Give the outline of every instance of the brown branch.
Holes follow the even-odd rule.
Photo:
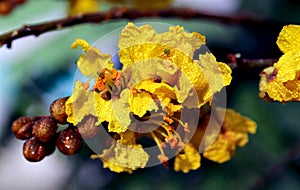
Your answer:
[[[20,38],[32,35],[37,36],[49,31],[57,30],[68,27],[85,23],[100,23],[116,19],[127,19],[131,20],[139,18],[151,18],[155,17],[170,18],[195,19],[207,19],[224,23],[245,25],[251,27],[258,27],[261,29],[269,29],[267,30],[279,29],[286,24],[276,22],[253,19],[243,16],[219,16],[209,15],[198,11],[185,8],[169,8],[158,10],[140,11],[135,9],[119,8],[114,8],[105,12],[90,14],[84,14],[65,18],[58,20],[32,25],[26,25],[21,28],[12,31],[7,33],[0,36],[0,47],[6,44],[8,48],[11,48],[13,41]]]
[[[263,69],[267,67],[273,66],[278,60],[279,59],[246,59],[241,56],[242,55],[238,53],[236,54],[228,54],[227,57],[228,61],[227,63],[232,69],[241,68],[245,69],[249,68],[262,70]]]

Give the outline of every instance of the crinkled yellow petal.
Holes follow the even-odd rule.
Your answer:
[[[231,142],[226,139],[223,135],[219,135],[213,144],[208,147],[203,154],[204,157],[215,162],[219,163],[223,163],[231,159],[231,155],[233,154],[235,150],[235,146],[234,143]]]
[[[77,39],[72,43],[71,48],[76,49],[78,48],[79,45],[82,49],[82,50],[87,51],[90,47],[90,45],[85,40],[81,39]]]
[[[113,116],[111,121],[109,122],[108,127],[108,131],[110,132],[114,132],[119,133],[123,132],[127,130],[127,126],[120,123],[119,120],[118,120]]]
[[[300,26],[298,25],[286,25],[288,26],[284,26],[279,35],[277,40],[277,44],[280,49],[283,53],[287,53],[289,51],[299,51],[300,45]]]
[[[76,81],[73,93],[66,102],[65,105],[66,107],[67,121],[72,124],[77,125],[84,117],[88,115],[92,115],[97,116],[97,114],[96,110],[94,106],[94,92],[88,91],[90,90],[85,90],[82,85],[80,81]]]
[[[154,81],[150,79],[148,80],[144,80],[137,84],[135,87],[137,90],[144,90],[152,94],[154,94],[159,97],[163,97],[167,95],[168,97],[172,99],[176,99],[176,97],[175,90],[169,85],[163,82],[159,83],[152,82]]]
[[[271,98],[275,101],[283,102],[292,101],[300,101],[299,94],[300,96],[300,90],[299,81],[293,81],[285,83],[275,80],[274,80],[267,83],[260,87],[261,92],[260,93],[260,97],[264,98],[266,95]],[[290,86],[292,86],[292,89],[289,89]],[[287,86],[284,84],[288,84]]]
[[[226,109],[225,116],[223,124],[223,128],[226,130],[235,131],[233,132],[240,133],[244,133],[246,134],[248,132],[255,135],[257,126],[255,122],[248,118],[243,116],[239,113],[231,109]]]
[[[141,145],[133,144],[127,144],[125,145],[118,141],[114,143],[113,144],[110,148],[103,151],[103,154],[99,155],[95,155],[91,157],[94,158],[99,158],[103,161],[104,165],[104,167],[108,167],[111,170],[117,172],[123,172],[125,171],[131,173],[133,169],[134,170],[138,169],[139,168],[144,168],[148,162],[149,156],[144,150]]]
[[[170,26],[168,32],[165,32],[158,35],[159,41],[159,43],[173,48],[181,52],[191,59],[193,58],[194,51],[199,48],[200,48],[202,44],[205,44],[205,41],[203,41],[203,36],[198,33],[188,33],[184,31],[184,27],[180,26]]]
[[[112,100],[104,100],[101,96],[100,94],[96,93],[94,94],[95,98],[95,106],[98,119],[99,124],[100,123],[104,121],[110,122],[111,120],[112,122]]]
[[[156,83],[151,80],[144,80],[136,85],[135,88],[139,90],[144,90],[156,96],[159,100],[163,108],[167,107],[170,104],[171,100],[172,99],[176,100],[176,93],[175,88],[173,88],[169,85],[163,82],[159,83]]]
[[[177,100],[179,103],[183,103],[184,101],[184,106],[186,106],[188,108],[198,107],[198,102],[194,102],[197,100],[191,98],[189,101],[186,101],[188,97],[193,95],[191,91],[195,86],[194,85],[190,80],[190,77],[188,76],[183,72],[178,73],[179,77],[178,82],[174,87],[177,98]]]
[[[130,112],[129,105],[127,105],[121,93],[120,99],[106,100],[105,100],[97,93],[95,93],[95,107],[98,119],[98,123],[105,121],[109,122],[108,129],[109,132],[113,132],[120,133],[126,131],[131,121],[130,118],[129,114]]]
[[[108,149],[105,149],[101,155],[91,155],[92,160],[93,159],[95,159],[100,158],[103,163],[103,168],[107,168],[114,172],[120,173],[121,172],[125,172],[132,173],[133,171],[133,170],[127,167],[125,167],[121,165],[116,164],[115,158],[115,154],[114,150],[115,146],[116,143],[112,143],[114,144]]]
[[[131,22],[129,22],[125,28],[121,31],[119,38],[118,46],[120,50],[128,48],[133,46],[140,45],[147,43],[155,43],[157,40],[157,35],[156,31],[152,28],[152,26],[148,24],[140,26],[133,25],[135,24]],[[137,53],[139,52],[134,52]]]
[[[249,119],[250,118],[245,117],[231,109],[226,109],[225,116],[222,127],[221,132],[213,143],[205,149],[203,156],[211,160],[216,162],[221,163],[228,161],[235,152],[236,146],[243,147],[248,141],[248,133],[254,134],[257,128],[256,123]],[[222,108],[217,108],[220,109]]]
[[[116,126],[112,128],[109,127],[109,131],[112,132],[118,132],[116,133],[125,132],[127,129],[131,122],[130,115],[130,107],[128,103],[129,95],[130,90],[128,89],[124,90],[123,90],[120,95],[120,99],[114,98],[112,104],[112,110],[113,114],[112,116],[112,120]]]
[[[185,146],[183,153],[180,153],[176,155],[174,165],[174,170],[177,171],[181,171],[185,173],[187,173],[191,170],[195,170],[199,168],[201,164],[200,163],[201,159],[200,154],[199,154],[197,149],[190,143]]]
[[[229,66],[221,62],[217,62],[216,59],[213,54],[209,53],[207,53],[203,55],[199,54],[199,61],[198,63],[201,68],[203,74],[201,88],[197,88],[200,101],[201,102],[205,103],[212,100],[212,96],[217,92],[218,92],[225,86],[229,85],[231,81],[232,77],[231,76],[231,72],[232,72]]]
[[[290,51],[281,56],[278,62],[274,64],[274,66],[278,71],[275,80],[282,82],[286,82],[294,80],[298,80],[298,79],[300,75],[300,43],[298,51],[294,52]]]
[[[120,58],[120,62],[122,63],[124,68],[127,66],[132,64],[135,63],[135,64],[141,61],[145,61],[150,62],[149,59],[152,59],[159,58],[159,57],[164,50],[165,48],[166,47],[160,44],[157,44],[153,42],[147,42],[130,46],[129,46],[126,48],[120,49],[118,53]],[[139,42],[139,40],[136,41]]]
[[[89,46],[87,42],[81,39],[76,39],[74,43],[70,46],[73,48],[77,48],[80,45],[85,52],[85,54],[80,57],[77,62],[78,69],[80,70],[83,75],[97,77],[97,72],[98,72],[105,68],[112,68],[113,64],[111,61],[111,55],[109,54],[103,54],[99,49],[92,46]]]
[[[103,168],[109,168],[111,171],[119,173],[123,172],[127,172],[131,174],[133,171],[132,169],[125,167],[114,164],[114,161],[109,161],[102,159],[103,164]]]
[[[149,156],[144,150],[141,145],[122,145],[121,143],[117,143],[117,144],[114,150],[115,154],[115,160],[117,165],[121,165],[121,166],[129,168],[133,170],[135,170],[138,168],[143,168],[145,167],[147,162],[148,162]]]
[[[143,91],[139,93],[131,93],[131,95],[128,101],[130,106],[130,111],[136,115],[140,117],[141,117],[146,114],[147,111],[151,111],[153,110],[157,111],[158,109],[158,108],[152,97],[148,92]]]
[[[99,11],[99,1],[97,0],[69,0],[70,4],[69,13],[69,15],[74,16],[80,14],[90,13],[94,13]]]

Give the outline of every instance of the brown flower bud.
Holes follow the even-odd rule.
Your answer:
[[[51,115],[58,123],[65,124],[67,123],[67,115],[65,111],[65,103],[68,99],[70,97],[63,97],[65,98],[60,98],[54,101],[53,102],[50,106],[50,113]]]
[[[42,160],[46,155],[46,147],[41,143],[34,138],[26,141],[25,142],[23,146],[23,154],[24,156],[28,161],[35,162]]]
[[[56,145],[57,147],[60,151],[61,152],[66,155],[72,155],[78,152],[82,148],[83,140],[76,127],[71,126],[66,129],[62,131],[60,131],[58,136],[57,138]]]
[[[56,131],[58,127],[57,123],[54,119],[53,117],[49,116],[47,117],[43,117],[37,121],[35,123],[33,126],[33,131],[32,131],[34,138],[35,136],[37,140],[41,142],[47,142],[54,138],[56,133]]]
[[[12,131],[16,138],[23,140],[28,139],[32,137],[32,127],[34,123],[37,119],[39,117],[31,117],[23,116],[14,121],[12,125]]]
[[[77,125],[78,129],[79,132],[82,137],[82,138],[87,139],[92,138],[97,135],[97,134],[99,131],[99,126],[96,125],[97,119],[96,117],[90,115],[88,116],[87,116]]]

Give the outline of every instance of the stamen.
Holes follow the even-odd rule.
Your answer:
[[[152,136],[160,151],[162,156],[165,156],[163,149],[161,145],[161,143],[159,139],[157,137],[153,132],[150,132]]]

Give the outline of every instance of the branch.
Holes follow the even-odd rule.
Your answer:
[[[109,11],[91,14],[83,14],[58,20],[32,25],[26,25],[21,28],[12,31],[7,33],[0,36],[0,47],[6,44],[8,48],[11,48],[13,41],[20,38],[32,35],[37,36],[49,31],[58,30],[68,27],[85,23],[99,23],[116,19],[127,19],[131,20],[139,18],[152,18],[156,17],[167,18],[197,19],[207,19],[220,22],[232,24],[236,24],[270,30],[280,30],[285,23],[258,20],[243,16],[239,16],[235,17],[231,16],[218,16],[210,15],[194,10],[186,8],[169,8],[158,10],[141,11],[136,9],[129,9],[122,7],[124,8],[114,8]]]
[[[228,63],[227,63],[232,69],[241,68],[245,69],[249,68],[261,70],[267,67],[273,66],[278,60],[279,59],[246,59],[241,56],[242,55],[238,53],[236,54],[229,54],[227,55]]]

